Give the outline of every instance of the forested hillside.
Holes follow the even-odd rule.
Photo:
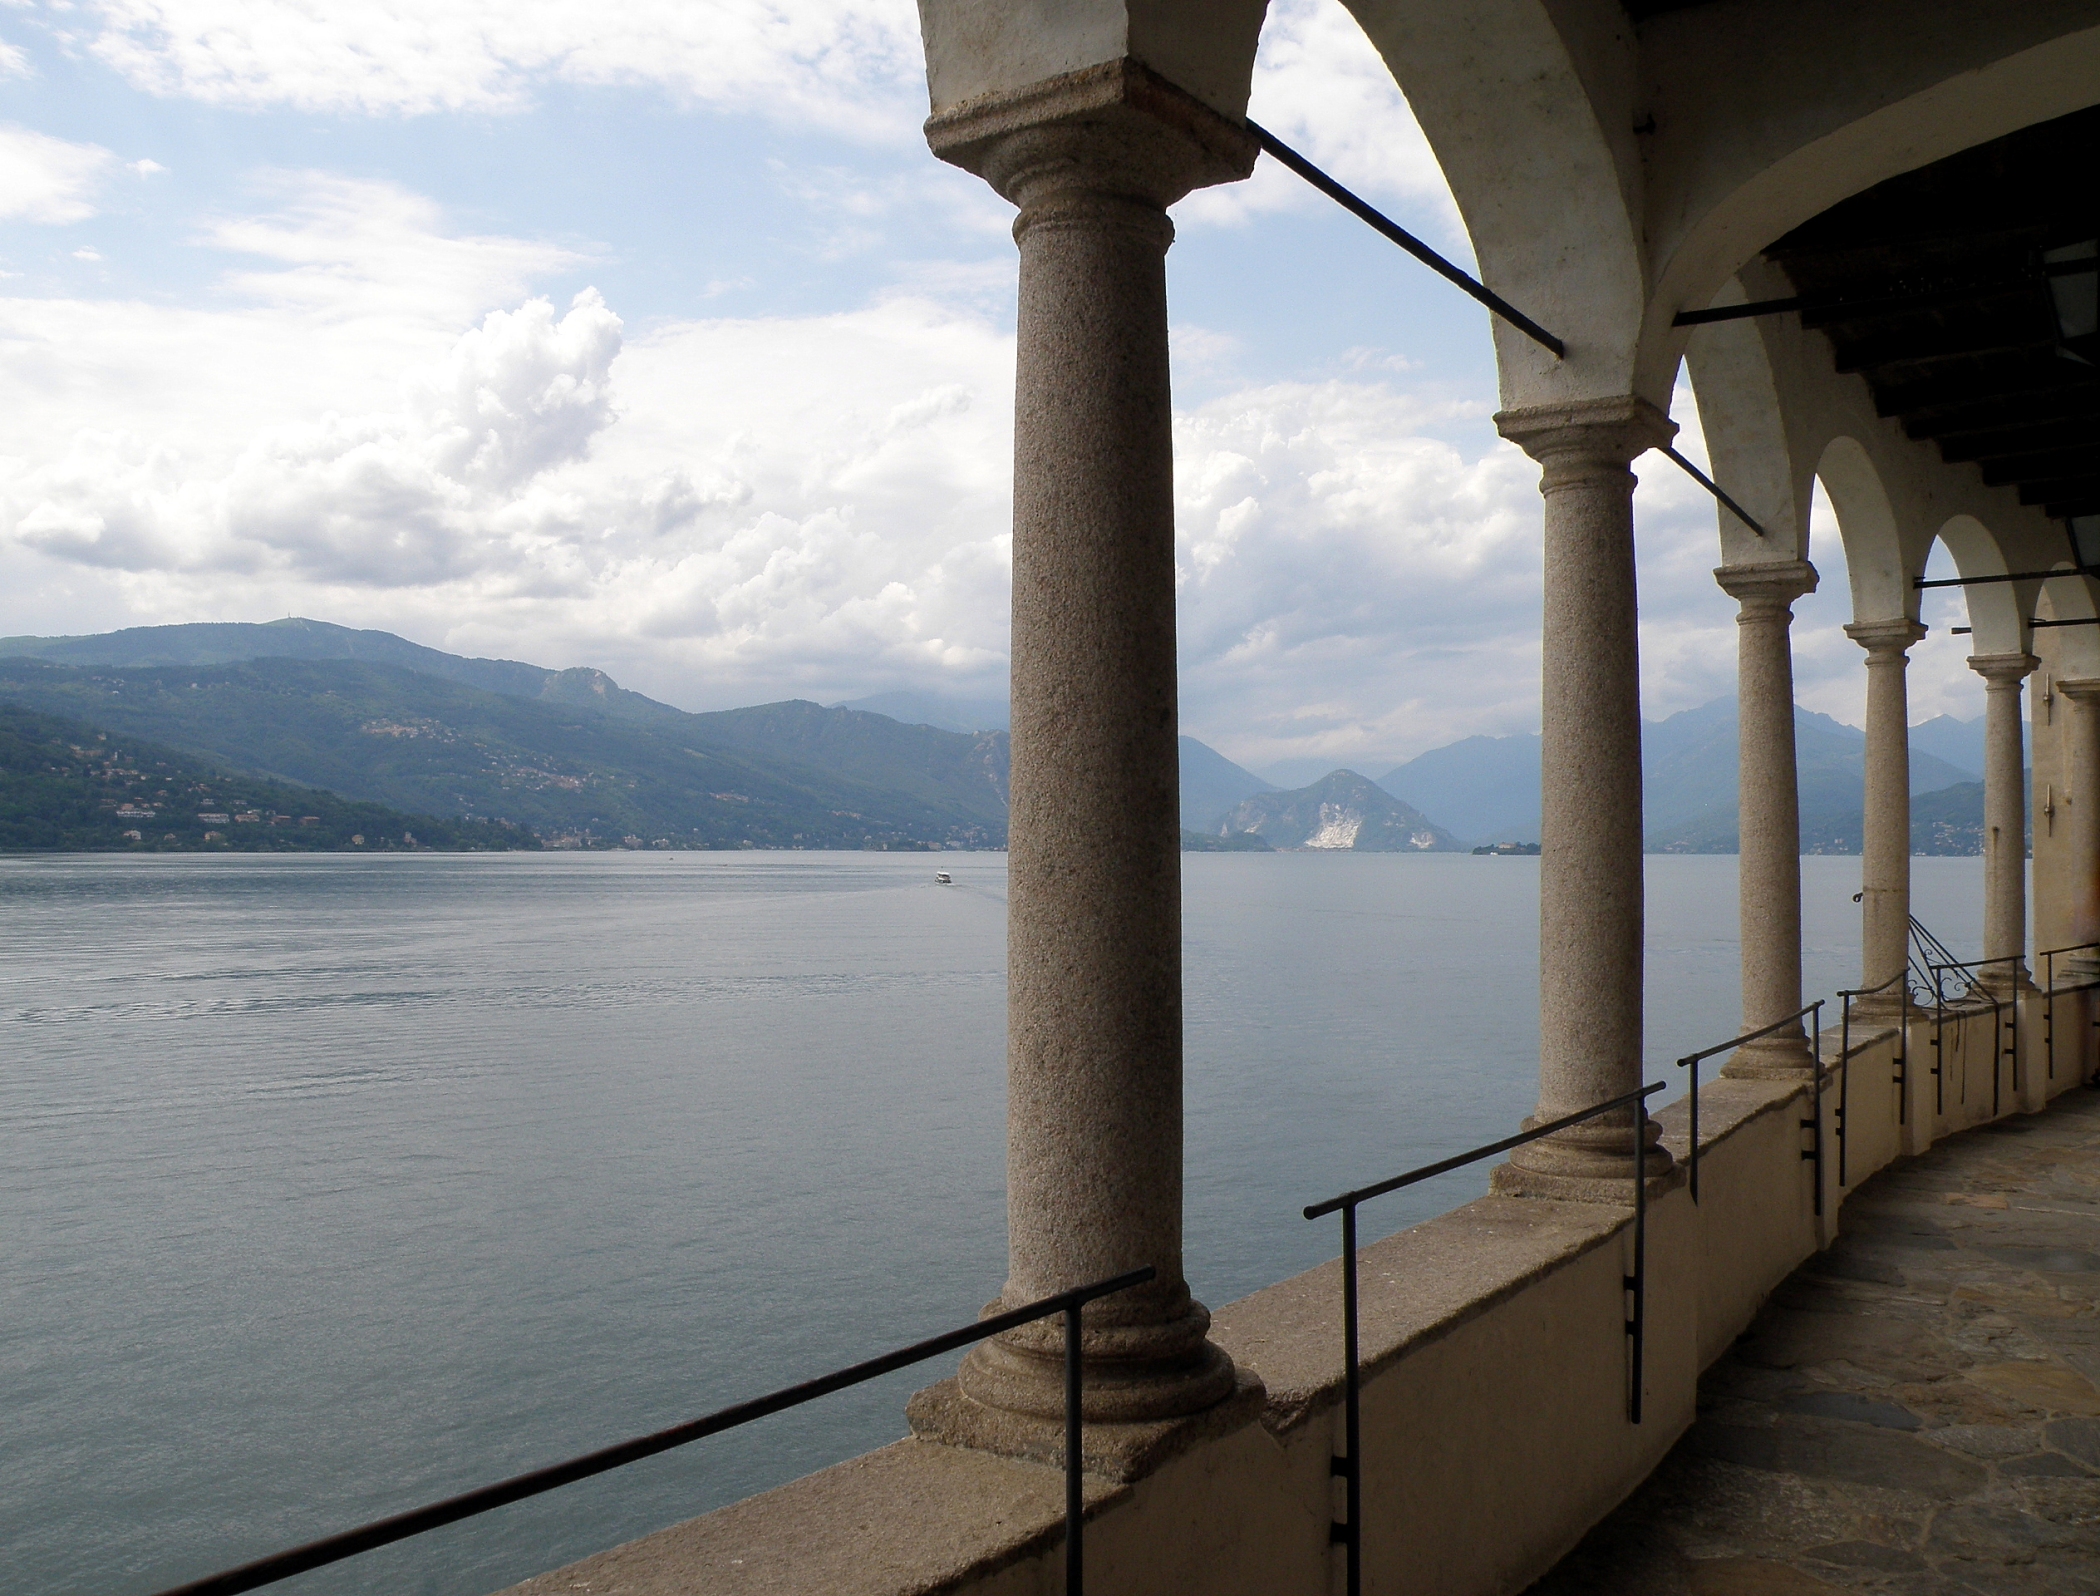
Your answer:
[[[88,851],[393,851],[405,849],[488,850],[538,846],[528,831],[483,820],[459,821],[406,813],[380,804],[350,801],[324,791],[232,774],[171,749],[0,702],[0,849]]]

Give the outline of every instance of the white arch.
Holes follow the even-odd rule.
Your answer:
[[[2090,578],[2070,573],[2070,561],[2059,562],[2067,573],[2042,583],[2036,601],[2036,613],[2047,618],[2092,620],[2100,616],[2100,584]],[[2053,628],[2060,675],[2073,678],[2100,676],[2100,625]]]
[[[1929,543],[1913,557],[1904,546],[1897,519],[1880,474],[1867,450],[1857,439],[1840,434],[1825,446],[1814,469],[1836,511],[1851,586],[1855,621],[1862,623],[1918,617],[1918,593],[1911,583],[1922,568]]]
[[[1724,506],[1716,506],[1723,565],[1809,558],[1809,506],[1815,474],[1797,463],[1765,341],[1754,321],[1740,321],[1701,327],[1689,342],[1686,361],[1714,479],[1765,529],[1762,537]],[[1723,302],[1740,302],[1745,296],[1740,284],[1732,282]]]
[[[1497,320],[1494,327],[1503,401],[1510,408],[1632,393],[1647,274],[1639,227],[1639,156],[1631,112],[1638,74],[1622,11],[1609,6],[1619,25],[1616,38],[1595,7],[1552,10],[1538,0],[1344,0],[1394,75],[1436,155],[1461,212],[1485,282],[1567,343],[1563,360]],[[1642,395],[1667,410],[1671,372]]]
[[[2027,652],[2028,620],[2038,584],[1997,582],[1963,588],[1971,629],[1971,654],[2006,654]],[[1946,546],[1961,577],[2002,576],[2012,571],[1999,540],[1982,521],[1971,515],[1961,514],[1950,517],[1936,532],[1936,540]]]

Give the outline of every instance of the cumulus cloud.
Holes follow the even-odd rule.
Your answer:
[[[1537,583],[1535,470],[1495,440],[1479,403],[1429,402],[1385,384],[1339,381],[1263,386],[1216,399],[1182,418],[1176,433],[1185,719],[1253,760],[1324,755],[1344,763],[1443,738],[1445,728],[1524,719],[1535,699]]]
[[[584,458],[592,437],[612,419],[607,377],[620,344],[620,324],[594,292],[585,291],[559,320],[544,299],[489,318],[459,339],[447,361],[414,384],[404,406],[396,412],[286,424],[263,430],[220,471],[198,470],[178,454],[137,435],[82,428],[62,455],[38,461],[8,460],[0,471],[0,510],[22,547],[74,564],[196,577],[276,571],[377,586],[428,585],[520,558],[513,536],[523,489],[549,469]]]
[[[561,310],[536,297],[439,332],[452,307],[557,258],[521,240],[456,238],[413,196],[319,184],[266,216],[224,220],[208,238],[253,260],[225,278],[217,311],[94,301],[0,301],[0,402],[27,420],[0,461],[0,580],[10,627],[37,630],[85,594],[133,621],[303,611],[400,629],[463,649],[603,665],[681,702],[736,702],[797,685],[844,692],[861,679],[967,676],[980,686],[1003,677],[1012,338],[979,315],[904,295],[836,316],[697,321],[658,327],[633,340],[594,291]]]
[[[95,213],[94,195],[115,161],[111,152],[96,145],[76,143],[17,126],[0,124],[0,218],[42,224],[66,224],[86,219]]]
[[[510,110],[528,103],[540,82],[659,88],[683,101],[890,141],[908,138],[923,115],[923,68],[915,9],[908,0],[829,0],[815,5],[780,0],[628,0],[614,7],[576,0],[381,0],[353,7],[319,6],[300,0],[90,0],[77,8],[48,3],[39,8],[54,30],[75,37],[139,88],[223,105],[391,115]]]

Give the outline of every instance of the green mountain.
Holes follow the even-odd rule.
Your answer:
[[[1984,823],[1984,788],[1981,782],[1965,782],[1911,797],[1911,846],[1914,854],[1939,856],[1976,855],[1983,853]],[[1863,810],[1857,808],[1812,826],[1805,817],[1802,830],[1803,853],[1857,854],[1862,848]],[[2031,850],[2032,825],[2029,807],[2027,833]]]
[[[457,812],[520,814],[551,834],[607,840],[644,831],[676,835],[683,845],[795,846],[821,846],[1002,845],[1005,836],[1008,766],[1005,699],[964,700],[936,693],[892,691],[825,709],[801,700],[709,714],[690,714],[621,687],[602,671],[452,655],[382,632],[290,618],[265,624],[211,623],[132,628],[101,635],[0,638],[0,657],[121,670],[222,667],[280,660],[384,666],[542,706],[621,721],[659,741],[646,749],[609,732],[613,746],[573,747],[577,714],[559,718],[561,746],[541,746],[547,723],[507,714],[462,733],[488,744],[489,759],[516,768],[508,781],[482,769],[448,768],[432,746],[438,730],[427,728],[412,757],[378,756],[354,738],[332,752],[323,745],[343,727],[325,715],[303,728],[289,723],[310,715],[281,700],[328,689],[314,678],[279,677],[276,687],[219,707],[254,724],[210,723],[164,696],[136,728],[225,758]],[[1183,825],[1205,832],[1228,808],[1269,786],[1193,738],[1180,739]],[[595,789],[540,785],[529,800],[517,791],[535,782],[524,766],[583,779],[570,765],[595,759],[617,768],[596,772],[617,789],[624,771],[633,803],[576,796]],[[459,701],[393,703],[378,676],[346,676],[352,696],[375,697],[372,718],[442,719]],[[57,678],[15,676],[14,696],[76,710],[102,701]],[[733,777],[694,796],[691,761],[695,749],[729,760]],[[740,805],[769,780],[780,786],[757,811]]]
[[[541,672],[533,696],[514,696],[390,663],[266,658],[219,665],[85,666],[0,659],[0,698],[186,750],[251,773],[420,812],[516,821],[558,846],[665,842],[682,847],[861,848],[1000,845],[1004,839],[1006,754],[1003,734],[978,738],[899,725],[882,717],[797,703],[694,716],[622,690],[600,671]]]
[[[450,821],[341,798],[332,793],[230,773],[169,748],[104,731],[77,720],[41,714],[0,702],[0,849],[87,851],[396,851],[419,848],[485,850],[537,847],[530,832],[485,821]]]

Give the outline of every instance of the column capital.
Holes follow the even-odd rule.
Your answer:
[[[1922,624],[1907,618],[1848,624],[1842,630],[1869,652],[1869,664],[1906,658],[1909,647],[1926,635],[1928,629]]]
[[[1776,615],[1785,612],[1796,599],[1816,590],[1820,578],[1814,567],[1805,560],[1746,563],[1716,568],[1713,573],[1718,585],[1743,605],[1746,617],[1755,609]]]
[[[1107,193],[1163,210],[1193,189],[1243,179],[1250,174],[1260,149],[1244,125],[1233,122],[1135,60],[1124,58],[1046,79],[1018,90],[987,95],[930,117],[923,128],[935,156],[982,177],[1023,212],[1060,192]]]
[[[1993,687],[2015,686],[2040,666],[2039,658],[2022,652],[1969,656],[1967,662],[1970,668],[1985,679]]]
[[[2086,703],[2100,702],[2100,678],[2068,678],[2058,677],[2052,684],[2054,690],[2059,691],[2077,702]]]
[[[1655,405],[1637,396],[1615,396],[1499,412],[1494,418],[1498,432],[1548,469],[1566,464],[1610,465],[1623,469],[1646,450],[1669,443],[1679,429]]]

